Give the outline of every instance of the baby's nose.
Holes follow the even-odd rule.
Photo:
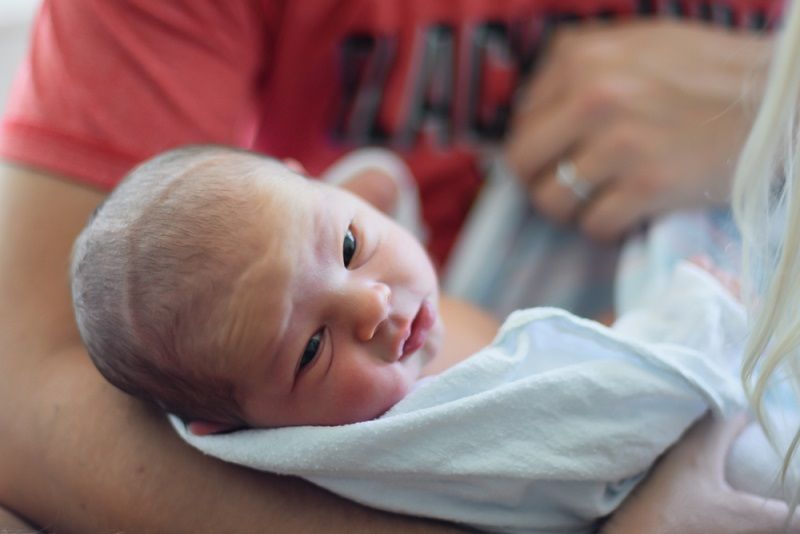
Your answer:
[[[388,285],[380,282],[368,282],[361,287],[351,305],[354,307],[352,311],[355,319],[355,336],[362,341],[369,341],[374,337],[380,325],[388,318],[390,309],[391,291]]]

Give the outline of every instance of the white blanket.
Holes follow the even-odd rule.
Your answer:
[[[337,427],[302,427],[242,431],[225,435],[199,437],[188,434],[183,424],[173,417],[174,427],[187,442],[215,457],[261,470],[302,476],[321,486],[366,505],[397,512],[450,520],[493,531],[590,531],[595,521],[613,511],[661,454],[707,409],[723,415],[744,406],[737,375],[738,336],[744,331],[744,312],[711,276],[695,267],[682,265],[670,287],[650,306],[631,311],[612,330],[553,308],[526,309],[510,315],[490,346],[418,388],[378,420]]]

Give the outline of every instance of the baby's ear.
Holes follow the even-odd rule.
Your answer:
[[[197,436],[202,436],[231,431],[237,429],[239,426],[229,423],[218,423],[207,421],[192,421],[187,426],[189,432]]]
[[[307,175],[308,173],[304,166],[299,161],[292,158],[286,158],[282,160],[285,166],[292,171],[299,174],[303,175]]]
[[[346,181],[341,183],[341,187],[359,196],[379,210],[388,215],[393,213],[399,199],[400,192],[397,181],[384,170],[376,168],[367,168],[354,175]]]

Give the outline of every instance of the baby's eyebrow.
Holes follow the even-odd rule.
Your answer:
[[[289,335],[289,329],[290,319],[293,312],[293,304],[290,299],[288,310],[282,315],[282,319],[278,326],[272,339],[267,341],[262,352],[262,358],[266,359],[270,362],[263,371],[267,377],[279,377],[278,383],[285,384],[286,393],[291,393],[294,387],[295,381],[295,359],[288,355],[286,346]],[[287,366],[289,369],[288,373],[286,370]]]
[[[331,243],[336,244],[338,233],[339,235],[338,225],[331,211],[330,206],[333,201],[326,194],[321,203],[323,209],[314,210],[313,216],[312,227],[315,229],[314,234],[314,243],[313,248],[318,257],[323,257],[326,251],[330,250]]]
[[[251,361],[252,372],[259,381],[266,379],[273,380],[277,377],[278,383],[286,383],[287,391],[291,386],[291,382],[284,378],[286,364],[282,363],[291,316],[294,304],[288,291],[270,291],[269,288],[280,286],[287,288],[291,285],[291,270],[283,266],[275,267],[274,258],[268,250],[248,267],[251,282],[256,279],[256,291],[251,283],[241,283],[239,290],[244,293],[242,300],[249,305],[241,306],[235,313],[244,317],[244,320],[250,323],[248,328],[242,330],[250,340],[244,349],[249,351],[255,361]],[[272,266],[271,270],[265,266]]]

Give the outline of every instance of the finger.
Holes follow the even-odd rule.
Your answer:
[[[633,190],[618,178],[603,189],[584,206],[578,217],[580,230],[591,239],[602,242],[612,242],[617,240],[634,228],[652,214],[651,207]]]
[[[542,109],[546,109],[568,89],[580,86],[591,85],[591,80],[606,78],[609,73],[620,69],[619,65],[626,56],[623,35],[626,31],[625,25],[612,28],[605,24],[595,24],[589,22],[576,26],[559,26],[548,44],[544,59],[536,74],[527,85],[516,107],[516,114],[537,113]]]
[[[689,262],[690,262],[705,270],[710,272],[715,267],[709,255],[704,253],[700,253],[702,254],[697,254],[689,258]]]
[[[568,87],[564,66],[554,57],[558,54],[553,50],[548,56],[536,75],[527,82],[523,90],[522,96],[516,106],[514,126],[522,118],[529,115],[538,113],[544,109],[548,109],[550,104],[556,101],[559,95],[563,95],[566,87]]]
[[[562,99],[537,115],[526,115],[510,133],[504,152],[509,166],[524,183],[530,183],[534,177],[541,173],[544,167],[552,163],[559,154],[566,153],[579,137],[578,133],[572,124],[577,118],[577,111],[574,107],[574,101]]]
[[[542,172],[545,167],[553,164],[563,154],[569,153],[578,140],[584,137],[594,129],[600,118],[592,113],[584,99],[573,95],[562,99],[548,109],[537,114],[525,117],[511,134],[505,149],[505,155],[510,167],[524,183],[529,183]]]
[[[741,294],[741,287],[739,279],[731,273],[717,266],[707,254],[699,254],[688,258],[690,262],[696,265],[714,277],[721,285],[725,287],[732,296],[739,298]]]
[[[635,161],[625,150],[619,150],[619,146],[614,140],[618,136],[610,135],[601,135],[597,140],[583,141],[580,147],[586,146],[575,151],[571,161],[575,176],[594,194],[597,194],[610,183],[614,176],[622,175]],[[530,193],[532,203],[546,218],[563,223],[573,220],[586,201],[566,183],[559,179],[559,165],[549,167],[543,175],[532,182]]]
[[[541,110],[549,108],[549,104],[555,101],[571,86],[568,74],[571,69],[570,52],[573,41],[578,38],[580,32],[573,28],[566,28],[562,26],[549,29],[546,36],[547,40],[544,44],[546,48],[544,57],[534,76],[527,83],[522,97],[516,107],[515,119],[528,114],[537,113]]]
[[[605,181],[606,176],[589,174],[583,171],[584,165],[576,160],[574,163],[560,162],[555,168],[549,167],[545,178],[536,180],[530,188],[530,197],[532,203],[542,215],[549,219],[563,224],[572,221],[580,208],[586,201],[586,191],[590,195]],[[567,180],[562,173],[571,173],[572,177]],[[580,184],[580,189],[574,185],[570,185],[571,181]],[[569,163],[571,166],[570,170],[565,166]]]
[[[596,35],[603,35],[604,26],[588,23],[577,26],[561,26],[556,28],[548,44],[543,63],[526,88],[516,110],[518,114],[535,113],[546,107],[564,93],[565,89],[580,83],[580,80],[589,77],[589,71],[597,70],[608,59],[616,60],[619,56],[619,51],[615,50],[613,55],[603,53],[603,41],[597,42]]]
[[[510,134],[505,153],[511,167],[525,183],[533,182],[546,166],[553,164],[564,155],[569,153],[582,141],[594,135],[597,144],[602,147],[598,152],[609,152],[617,155],[620,160],[633,157],[642,150],[642,130],[624,119],[630,112],[629,108],[634,96],[641,87],[627,79],[618,77],[571,88],[570,92],[562,96],[539,112],[524,116]]]

